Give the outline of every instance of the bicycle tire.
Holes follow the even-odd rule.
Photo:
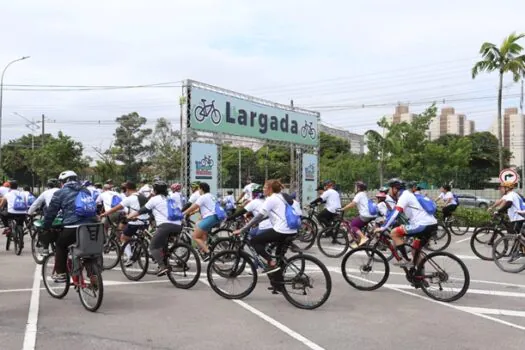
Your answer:
[[[167,274],[169,279],[174,286],[180,289],[188,289],[193,287],[198,281],[200,277],[201,271],[201,263],[197,251],[187,244],[178,242],[171,247],[169,251],[168,258],[169,263],[169,259],[175,256],[178,269],[182,263],[183,281],[186,279],[187,275],[186,276],[187,268],[189,271],[189,265],[192,261],[190,256],[193,256],[193,260],[195,264],[196,271],[192,279],[186,284],[182,283],[175,279],[173,272],[173,267],[171,263],[168,264],[169,270]],[[178,248],[182,248],[188,251],[188,254],[184,253],[184,257],[180,258],[175,252]],[[189,255],[189,258],[186,258],[186,255]]]
[[[461,259],[456,256],[452,254],[447,252],[440,251],[438,252],[434,252],[427,255],[422,259],[417,268],[418,270],[423,269],[426,262],[429,261],[438,256],[446,256],[451,259],[457,262],[463,271],[465,279],[465,282],[459,293],[449,298],[441,298],[435,295],[430,292],[430,284],[428,285],[425,283],[420,283],[421,288],[426,295],[433,299],[437,301],[446,302],[452,302],[457,300],[464,296],[468,290],[470,283],[470,275],[468,269]],[[440,284],[440,290],[442,287]],[[447,277],[448,280],[448,274]]]
[[[347,252],[350,245],[350,243],[347,232],[340,228],[337,231],[335,240],[338,244],[343,246],[343,249],[340,251],[336,251],[329,249],[330,247],[323,245],[326,243],[321,243],[324,239],[328,238],[329,241],[331,238],[333,243],[333,235],[328,237],[323,234],[333,230],[332,226],[321,231],[317,236],[317,245],[322,254],[328,257],[333,258],[337,258],[343,256]],[[338,240],[342,239],[344,243],[342,243]]]
[[[255,265],[251,258],[247,253],[243,251],[233,250],[227,250],[218,253],[212,256],[208,264],[207,271],[207,278],[210,286],[216,293],[224,298],[229,299],[241,299],[249,295],[255,288],[258,279],[257,272]],[[227,260],[232,260],[223,258],[229,255],[236,258],[237,260],[236,264],[239,265],[239,260],[244,260],[240,263],[244,263],[250,267],[251,273],[253,280],[249,287],[241,293],[235,294],[230,294],[226,293],[223,289],[218,287],[213,279],[213,275],[215,262],[219,261],[220,259]],[[230,278],[236,278],[240,275],[237,268],[236,272],[232,274]]]
[[[314,220],[307,217],[301,217],[301,226],[298,233],[296,240],[294,241],[297,246],[303,250],[307,250],[311,248],[316,242],[317,235],[318,233],[318,229],[317,225]],[[303,227],[303,226],[307,227],[304,230]],[[311,230],[308,231],[307,228]]]
[[[301,136],[304,138],[306,138],[307,134],[307,131],[306,126],[303,126],[301,129]]]
[[[372,291],[377,289],[384,285],[388,279],[389,275],[390,269],[388,262],[384,255],[380,252],[370,247],[363,246],[352,250],[345,255],[341,263],[341,268],[342,274],[347,283],[356,289],[363,291]],[[370,266],[368,266],[371,261],[380,263],[382,261],[384,268],[384,274],[380,281],[373,285],[368,287],[361,286],[356,284],[350,277],[349,270],[346,265],[347,265],[348,260],[352,255],[362,253],[360,252],[364,252],[369,259],[368,264],[364,266],[360,266],[359,272],[363,272],[370,273]],[[358,277],[357,280],[363,279],[364,278]],[[378,257],[377,261],[375,258],[376,254]]]
[[[13,228],[12,229],[14,240],[15,245],[15,249],[14,251],[17,256],[20,256],[22,252],[24,246],[23,243],[23,229],[21,230],[19,225],[15,224]]]
[[[194,116],[197,121],[200,122],[204,121],[206,119],[206,115],[202,115],[203,107],[201,106],[197,106],[194,110]]]
[[[469,226],[462,226],[463,222],[463,218],[458,216],[454,215],[452,219],[452,222],[449,222],[448,228],[450,229],[451,233],[452,233],[457,236],[461,236],[465,235],[468,231],[469,230]]]
[[[445,234],[439,234],[438,231],[432,234],[431,238],[430,238],[428,243],[425,245],[424,249],[429,251],[436,252],[442,251],[446,249],[450,245],[452,238],[451,232],[450,231],[447,227],[443,225],[439,225],[442,230],[444,230]],[[433,241],[436,245],[435,246],[431,244]],[[442,243],[440,244],[442,245],[438,245],[438,242]]]
[[[231,250],[238,250],[241,244],[240,240],[236,239],[232,237],[222,237],[213,242],[209,247],[209,251],[212,255],[222,251]],[[225,278],[228,277],[229,269],[223,270],[219,269],[214,263],[213,267],[214,271],[220,275]],[[242,273],[246,265],[246,261],[242,261],[238,266],[238,273]]]
[[[10,244],[12,239],[12,235],[11,233],[8,235],[6,235],[6,245],[5,247],[6,251],[9,251],[10,248]]]
[[[492,254],[493,260],[498,268],[503,271],[509,273],[519,273],[525,270],[525,262],[521,264],[513,264],[517,267],[514,269],[510,269],[504,265],[502,263],[503,258],[509,258],[514,253],[514,249],[522,249],[522,246],[517,235],[505,235],[494,242],[492,249]],[[503,250],[504,254],[502,255],[500,250],[497,249],[500,244],[504,244]],[[517,247],[514,246],[517,245]]]
[[[331,294],[332,288],[332,283],[330,274],[328,270],[324,264],[318,259],[310,255],[302,254],[298,254],[286,259],[288,265],[295,260],[303,259],[302,266],[300,274],[304,274],[305,266],[305,260],[308,260],[316,264],[321,271],[325,279],[326,283],[326,291],[321,299],[316,303],[312,305],[307,305],[300,302],[294,299],[286,287],[288,286],[286,280],[283,276],[284,283],[283,287],[281,291],[287,301],[297,308],[311,310],[315,309],[323,305],[327,301]],[[282,273],[284,274],[286,270],[286,266],[283,266]],[[308,282],[310,280],[307,275]],[[303,293],[307,293],[304,290]],[[292,283],[294,283],[292,278]]]
[[[377,242],[378,238],[376,237],[372,237],[365,243],[364,247],[369,247],[378,251],[385,257],[388,262],[392,260],[394,258],[394,254],[393,253],[390,249],[389,245],[382,241]],[[380,262],[383,260],[379,257],[374,257],[376,256],[374,253],[373,257],[375,260]],[[366,254],[370,253],[368,250]]]
[[[83,262],[83,266],[81,270],[82,274],[85,270],[87,276],[89,279],[89,285],[84,281],[83,285],[80,285],[77,289],[80,301],[85,309],[91,312],[96,312],[100,307],[102,303],[104,294],[104,288],[103,284],[102,273],[96,260],[89,260]],[[88,305],[87,301],[84,298],[84,291],[88,289],[88,285],[92,291],[95,289],[94,293],[96,293],[96,301],[94,305]],[[95,287],[92,286],[96,283]],[[94,283],[92,282],[97,281]]]
[[[38,235],[36,235],[31,238],[31,246],[32,256],[36,264],[41,265],[43,262],[45,258],[45,255],[41,255],[38,250],[37,244],[41,243],[39,240]]]
[[[496,241],[500,238],[505,236],[501,231],[492,227],[485,227],[478,230],[473,234],[470,240],[470,245],[471,249],[476,256],[481,259],[487,261],[493,261],[492,252],[492,247]],[[492,230],[492,234],[486,241],[482,241],[482,236],[488,233],[489,235]],[[481,247],[490,247],[487,254],[483,254],[481,251]]]
[[[213,109],[211,113],[211,119],[213,123],[217,125],[220,124],[222,117],[220,111],[216,109]]]
[[[64,291],[57,293],[54,292],[55,289],[50,286],[51,276],[48,275],[48,268],[49,264],[53,264],[53,268],[52,270],[54,273],[54,259],[55,253],[51,253],[45,257],[42,266],[42,273],[41,273],[43,281],[45,288],[50,296],[57,299],[61,299],[65,297],[69,290],[71,282],[70,277],[68,272],[66,272],[67,277],[64,283]]]
[[[103,257],[102,255],[103,263],[103,269],[106,270],[110,270],[114,268],[119,264],[120,260],[121,251],[120,250],[120,244],[113,238],[112,238],[108,240],[108,241],[104,246]],[[112,252],[113,251],[114,251],[116,255],[116,257],[114,261],[111,260],[106,258],[105,256]]]
[[[132,270],[137,270],[136,268],[126,267],[127,260],[125,263],[121,256],[119,260],[120,266],[123,273],[126,278],[132,281],[138,281],[142,279],[146,274],[148,270],[149,264],[148,249],[142,240],[132,238],[126,242],[122,247],[121,251],[121,255],[125,253],[127,247],[130,246],[132,251],[132,255],[131,259],[136,262],[140,268],[139,273],[135,275],[131,274]]]
[[[316,134],[316,130],[312,128],[311,127],[309,134],[311,138],[311,139],[315,140],[317,135]]]

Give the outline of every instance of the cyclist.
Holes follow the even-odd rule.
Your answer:
[[[28,207],[27,202],[27,196],[23,192],[18,190],[18,183],[14,180],[10,180],[10,190],[5,196],[0,199],[0,208],[7,208],[7,211],[2,211],[2,220],[5,228],[4,233],[7,237],[11,232],[9,225],[9,220],[15,220],[16,224],[23,227],[27,212]],[[23,247],[23,242],[21,242],[21,247]]]
[[[319,213],[317,217],[319,221],[324,227],[328,227],[336,216],[338,211],[341,207],[341,201],[339,193],[334,189],[336,183],[330,180],[327,180],[323,182],[324,188],[323,193],[315,200],[310,203],[310,206],[313,207],[322,202],[326,203],[324,209]]]
[[[187,209],[193,204],[197,201],[201,194],[200,195],[200,191],[199,187],[200,183],[199,181],[195,181],[190,184],[191,189],[192,193],[189,198],[188,201],[183,208],[183,210],[186,210]]]
[[[156,224],[156,232],[151,240],[149,249],[151,255],[158,264],[157,276],[163,276],[168,272],[169,268],[165,265],[163,255],[163,250],[167,246],[170,235],[177,235],[182,231],[181,220],[170,220],[168,217],[168,184],[160,180],[153,183],[152,190],[152,196],[140,210],[130,213],[127,218],[130,220],[145,214],[153,214]],[[181,208],[182,204],[174,199],[176,207]]]
[[[193,234],[193,238],[201,250],[203,261],[208,261],[210,258],[208,247],[206,243],[208,235],[213,227],[220,223],[215,211],[216,200],[210,192],[210,188],[208,184],[202,181],[199,185],[200,197],[187,209],[182,213],[187,217],[191,216],[194,212],[200,211],[201,219],[196,225]]]
[[[147,198],[149,199],[151,197],[152,193],[152,187],[148,184],[148,180],[146,178],[142,178],[140,182],[140,186],[141,186],[138,192],[142,194]]]
[[[251,176],[246,179],[246,184],[242,191],[237,200],[238,203],[243,203],[243,204],[252,199],[252,188],[257,184],[253,183]]]
[[[59,233],[55,243],[55,272],[52,279],[57,283],[66,281],[66,267],[68,247],[76,242],[76,234],[77,228],[80,224],[97,222],[96,214],[83,216],[78,215],[76,201],[79,192],[83,192],[90,196],[92,194],[78,182],[76,173],[70,170],[62,172],[57,179],[63,184],[62,188],[54,193],[44,217],[44,229],[48,230],[51,228],[53,221],[61,210],[62,214],[63,230]]]
[[[47,187],[48,189],[41,193],[39,197],[32,203],[28,211],[28,215],[34,215],[38,210],[43,209],[44,213],[49,205],[53,196],[55,192],[59,190],[60,185],[58,179],[49,179],[47,182]]]
[[[135,183],[128,180],[125,184],[125,193],[126,197],[119,204],[100,215],[100,217],[103,217],[111,215],[124,209],[128,209],[128,213],[132,214],[140,210],[148,201],[145,196],[137,192],[137,188]],[[138,230],[147,227],[149,215],[145,214],[140,216],[139,217],[140,221],[131,221],[126,224],[123,230],[123,232],[120,239],[123,246],[132,236],[136,234]],[[130,259],[132,255],[131,246],[127,245],[124,253],[127,258],[126,267],[130,267],[133,263]]]
[[[24,186],[23,188],[23,192],[26,198],[27,198],[27,202],[28,206],[32,205],[36,198],[35,197],[31,191],[31,190],[30,186]]]
[[[0,188],[0,198],[3,197],[9,192],[10,188],[10,183],[8,182],[4,182],[2,186]]]
[[[451,216],[454,211],[455,211],[458,205],[454,195],[451,191],[451,186],[446,184],[440,188],[441,194],[436,198],[436,202],[441,200],[442,201],[443,201],[445,206],[442,208],[443,218],[445,220]]]
[[[356,194],[351,203],[342,208],[343,212],[348,209],[355,207],[357,207],[358,211],[358,216],[352,219],[351,224],[351,228],[353,232],[359,235],[360,239],[358,245],[360,246],[364,244],[368,241],[368,237],[363,234],[362,229],[370,222],[376,218],[376,215],[371,215],[369,208],[369,200],[367,194],[367,184],[361,181],[356,181],[355,186]]]
[[[242,215],[250,213],[254,217],[258,216],[261,211],[264,204],[265,199],[264,195],[263,186],[257,185],[252,188],[252,200],[247,204],[243,207],[239,207],[233,214],[228,217],[228,220],[232,220]],[[267,218],[259,223],[257,227],[250,230],[250,234],[252,237],[257,235],[269,229],[272,229],[271,221]]]
[[[181,203],[183,202],[181,193],[182,185],[178,183],[175,183],[170,186],[171,192],[170,197],[175,199],[176,200]]]
[[[269,218],[273,228],[264,231],[251,239],[251,243],[256,252],[267,261],[267,266],[262,273],[271,273],[280,270],[280,266],[271,258],[270,254],[266,251],[265,247],[268,243],[275,242],[279,243],[284,241],[288,236],[297,234],[297,230],[289,228],[286,218],[286,203],[292,206],[293,202],[290,196],[281,192],[283,186],[279,180],[267,180],[263,188],[266,199],[258,215],[256,216],[242,228],[234,232],[236,234],[248,232],[253,227],[259,224],[267,217]],[[279,246],[276,253],[279,257],[281,247]]]
[[[96,201],[97,205],[102,204],[105,213],[113,207],[120,203],[121,199],[118,193],[114,192],[110,184],[104,184],[102,193],[97,197]],[[118,225],[120,217],[122,210],[118,211],[119,212],[114,212],[110,215],[106,215],[104,220],[103,220],[106,232],[112,223]]]
[[[234,195],[233,194],[233,190],[228,190],[227,192],[227,196],[224,197],[223,202],[227,214],[230,215],[234,213],[236,208]],[[253,193],[253,188],[252,190],[252,195]],[[262,188],[261,186],[258,187]]]
[[[404,236],[419,236],[423,238],[431,237],[429,236],[437,230],[437,221],[435,217],[425,211],[414,194],[411,189],[403,191],[404,182],[394,177],[387,183],[390,188],[390,193],[393,198],[398,198],[395,210],[386,223],[381,227],[376,229],[376,232],[382,232],[394,224],[399,215],[403,213],[408,218],[408,224],[403,224],[396,227],[391,231],[391,236],[394,243],[402,258],[398,263],[397,261],[393,264],[403,267],[412,267],[413,264],[407,253],[404,243]],[[422,245],[427,244],[424,241]]]
[[[387,217],[388,213],[391,209],[388,205],[386,201],[387,197],[387,194],[383,192],[380,191],[376,193],[377,207],[379,216],[378,218],[378,222],[383,220]]]

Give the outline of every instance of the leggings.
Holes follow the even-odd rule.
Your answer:
[[[326,209],[323,209],[318,215],[317,217],[320,223],[325,227],[329,227],[331,224],[333,220],[337,215],[337,214],[331,212]]]
[[[258,254],[265,259],[269,261],[271,258],[270,254],[265,250],[265,246],[269,243],[274,242],[282,242],[288,237],[293,235],[288,234],[284,234],[277,232],[273,229],[268,229],[255,236],[251,239],[251,243],[253,247]],[[281,252],[282,247],[280,245],[277,249],[276,255],[279,256]]]
[[[151,240],[149,249],[151,255],[155,260],[158,264],[162,268],[166,267],[163,259],[162,250],[167,246],[168,240],[171,235],[176,235],[180,233],[183,228],[179,225],[171,223],[163,223],[157,227],[155,234]]]

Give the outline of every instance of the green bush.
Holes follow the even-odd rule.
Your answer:
[[[485,210],[477,208],[470,208],[459,206],[458,207],[454,214],[467,226],[472,228],[473,227],[479,227],[485,225],[491,221],[491,216],[489,212]]]

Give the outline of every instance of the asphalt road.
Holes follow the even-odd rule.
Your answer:
[[[105,295],[102,306],[96,314],[85,311],[73,289],[63,300],[52,299],[46,292],[40,279],[40,266],[36,266],[31,256],[29,243],[20,257],[5,251],[5,236],[0,236],[0,348],[5,350],[18,349],[129,349],[342,349],[346,348],[365,349],[522,349],[525,345],[525,273],[510,274],[500,271],[494,263],[478,260],[469,249],[468,236],[454,237],[448,251],[457,254],[468,266],[471,277],[470,291],[459,301],[448,304],[432,301],[420,291],[410,287],[399,268],[393,267],[387,284],[378,290],[371,292],[360,292],[347,285],[340,272],[340,259],[325,259],[314,247],[311,252],[322,259],[330,270],[333,284],[332,294],[325,305],[313,311],[296,309],[280,295],[273,295],[265,288],[269,285],[265,276],[261,277],[254,292],[241,301],[226,300],[214,293],[206,283],[205,274],[191,290],[176,289],[165,277],[145,276],[141,282],[129,282],[118,269],[104,272]]]

